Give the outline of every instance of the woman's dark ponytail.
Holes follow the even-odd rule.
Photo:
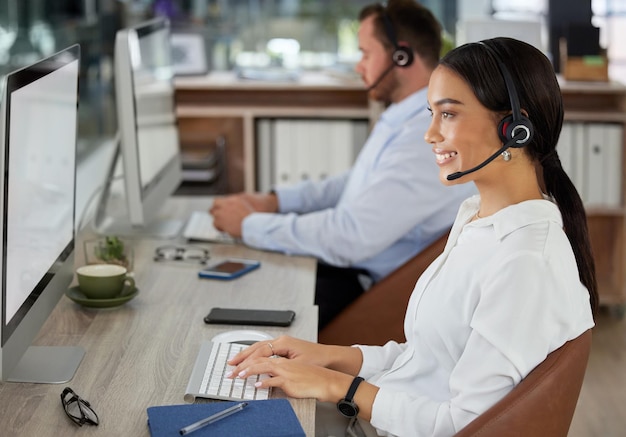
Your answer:
[[[556,151],[552,152],[540,161],[542,167],[544,188],[545,192],[554,199],[561,213],[565,232],[572,246],[578,268],[580,280],[585,285],[589,292],[592,310],[595,314],[599,304],[595,271],[595,264],[589,239],[586,213],[581,198],[571,180],[562,167]]]

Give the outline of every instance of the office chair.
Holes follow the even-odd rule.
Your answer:
[[[446,243],[449,232],[445,234],[382,280],[375,284],[347,307],[326,326],[319,334],[318,339],[319,343],[342,345],[362,344],[375,345],[382,345],[391,339],[400,342],[405,342],[404,329],[404,317],[410,296],[419,277],[438,255],[442,253]]]
[[[590,329],[553,352],[518,384],[511,392],[457,433],[455,437],[479,436],[484,437],[566,437],[572,420],[583,381],[591,346],[591,331]]]

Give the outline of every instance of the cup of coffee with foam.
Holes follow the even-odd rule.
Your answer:
[[[88,299],[110,299],[127,295],[132,293],[135,289],[135,282],[133,277],[129,275],[127,269],[121,265],[113,264],[92,264],[80,267],[76,270],[76,274],[80,290]]]

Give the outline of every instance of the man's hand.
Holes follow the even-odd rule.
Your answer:
[[[238,238],[242,238],[242,223],[245,218],[256,211],[252,206],[243,196],[236,195],[222,198],[216,198],[209,212],[213,216],[214,226],[219,230],[227,233],[233,237]]]

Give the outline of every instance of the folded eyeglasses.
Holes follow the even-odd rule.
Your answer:
[[[61,399],[64,410],[66,414],[73,422],[79,426],[81,426],[85,424],[97,426],[99,423],[99,419],[96,413],[91,406],[89,402],[78,396],[70,387],[66,387],[61,394]]]
[[[209,253],[208,249],[202,247],[190,245],[177,246],[175,245],[159,246],[155,250],[154,261],[176,261],[191,262],[205,264],[209,258]]]

